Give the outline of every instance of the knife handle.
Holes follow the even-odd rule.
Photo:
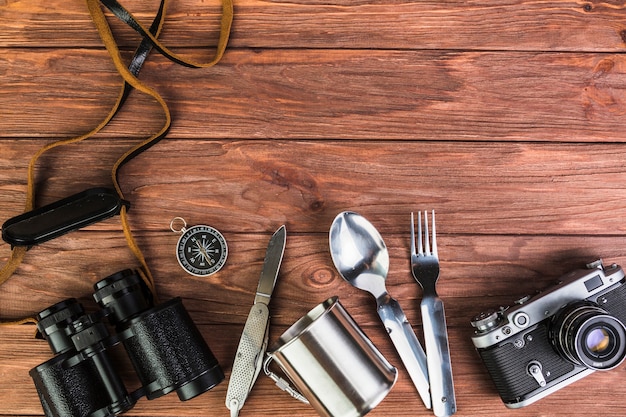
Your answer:
[[[252,306],[243,330],[237,350],[232,369],[229,382],[226,399],[226,406],[232,413],[241,409],[261,369],[265,350],[267,346],[269,321],[269,314],[268,305],[261,303],[257,303]]]

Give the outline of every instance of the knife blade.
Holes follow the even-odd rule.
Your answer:
[[[269,310],[268,306],[278,275],[284,252],[286,240],[286,229],[284,224],[274,233],[269,242],[253,305],[250,311],[241,336],[234,361],[229,382],[226,398],[226,407],[231,411],[231,417],[237,417],[261,370],[267,346],[269,333]]]

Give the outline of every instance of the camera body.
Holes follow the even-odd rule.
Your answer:
[[[502,307],[486,311],[475,316],[471,322],[475,330],[472,340],[495,385],[502,400],[508,408],[518,408],[526,406],[598,370],[608,370],[617,367],[626,357],[626,291],[625,275],[621,267],[614,264],[605,268],[600,260],[587,265],[586,269],[575,270],[561,277],[555,285],[534,296],[526,296],[516,300],[512,307]]]
[[[178,297],[155,306],[150,290],[135,271],[124,270],[95,283],[94,299],[102,309],[88,315],[76,299],[64,300],[40,312],[37,317],[39,335],[47,340],[55,357],[32,369],[30,373],[47,417],[113,417],[132,408],[138,399],[144,396],[153,399],[175,391],[183,402],[213,388],[224,379],[224,372]],[[123,346],[141,383],[141,388],[129,394],[116,370],[110,354],[112,348],[118,345]],[[108,317],[109,327],[103,322]]]

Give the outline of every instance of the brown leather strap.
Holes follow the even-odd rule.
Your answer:
[[[132,90],[136,89],[154,98],[163,109],[164,117],[163,124],[157,132],[125,152],[115,163],[111,172],[112,182],[121,199],[125,199],[118,180],[120,168],[134,157],[155,144],[165,136],[171,125],[171,115],[167,104],[158,92],[137,78],[137,76],[152,48],[154,48],[176,63],[195,68],[206,68],[214,65],[222,58],[228,42],[233,18],[233,0],[222,0],[222,15],[220,25],[220,35],[214,56],[207,62],[203,63],[186,59],[172,52],[157,40],[164,22],[167,0],[162,0],[156,15],[150,28],[146,29],[124,8],[115,0],[86,0],[88,10],[97,28],[101,38],[117,70],[124,82],[117,100],[105,118],[91,131],[78,137],[61,140],[44,146],[32,157],[28,167],[27,190],[25,212],[33,210],[35,197],[35,174],[37,161],[45,152],[60,146],[85,140],[93,136],[105,127],[115,116]],[[132,28],[142,35],[142,41],[128,66],[123,62],[120,52],[100,3]],[[128,219],[127,208],[123,206],[120,215],[127,244],[141,265],[143,270],[141,274],[156,298],[154,280],[144,257],[132,234]],[[10,258],[0,270],[0,285],[6,281],[16,270],[25,256],[26,247],[14,247],[11,252]],[[12,324],[32,322],[31,317],[23,320],[8,322]]]
[[[100,1],[106,7],[116,16],[140,34],[145,39],[149,39],[153,46],[161,53],[169,59],[181,65],[194,68],[205,68],[215,65],[221,58],[226,48],[233,19],[233,5],[232,0],[222,0],[222,14],[220,26],[220,36],[214,57],[209,62],[199,62],[188,59],[178,55],[167,48],[149,31],[144,28],[131,13],[127,10],[116,0],[86,0],[87,3]]]

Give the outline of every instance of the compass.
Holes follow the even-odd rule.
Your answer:
[[[226,261],[228,253],[227,243],[223,235],[219,231],[212,227],[205,225],[198,225],[187,228],[187,224],[183,218],[177,217],[170,222],[170,229],[175,232],[181,234],[177,244],[176,251],[177,258],[180,265],[185,271],[192,275],[202,277],[212,275],[221,269]],[[175,228],[175,223],[182,223],[181,228]]]

